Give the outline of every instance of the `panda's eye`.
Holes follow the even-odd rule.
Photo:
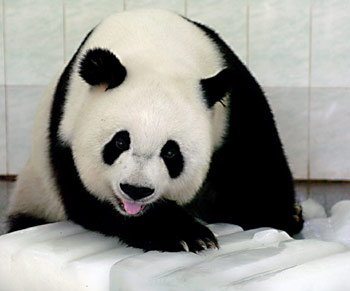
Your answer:
[[[130,146],[131,141],[130,140],[130,136],[128,132],[129,131],[123,130],[118,132],[117,132],[111,140],[104,146],[102,154],[103,159],[106,164],[111,165],[115,162],[115,161],[123,152],[128,150]]]
[[[178,149],[178,147],[174,144],[172,142],[168,142],[163,148],[161,152],[161,156],[166,159],[171,159],[175,157],[177,153]]]
[[[177,178],[181,173],[184,167],[184,159],[181,152],[179,144],[176,141],[172,140],[168,140],[163,147],[161,151],[160,155],[164,162],[168,170],[169,174],[171,178]]]
[[[120,150],[124,150],[128,147],[127,146],[124,140],[120,139],[116,141],[116,145]]]
[[[124,131],[122,131],[118,133],[117,134],[115,137],[115,144],[117,148],[123,151],[129,149],[130,140],[129,135]]]
[[[174,152],[176,151],[169,149],[171,150],[166,151],[163,155],[165,158],[170,159],[174,157],[176,153]]]

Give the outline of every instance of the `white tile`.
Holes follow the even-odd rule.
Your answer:
[[[250,0],[250,12],[249,25],[250,29],[249,40],[249,66],[259,81],[265,86],[292,86],[303,87],[308,86],[309,50],[309,0],[287,0],[283,1],[277,0]]]
[[[295,179],[307,179],[307,162],[308,158],[307,149],[307,141],[308,133],[307,129],[308,119],[308,88],[272,88],[270,87],[265,89],[266,94],[274,115],[277,126],[293,175]]]
[[[51,79],[63,65],[63,18],[62,0],[30,0],[26,1],[14,0],[6,0],[6,42],[7,64],[7,80],[9,85],[38,85],[47,84]]]
[[[151,8],[149,7],[156,8],[160,8],[169,10],[182,14],[184,14],[185,8],[185,0],[125,0],[126,7],[124,7],[128,10],[139,8]]]
[[[195,20],[204,24],[215,30],[243,61],[246,62],[247,40],[247,0],[220,0],[216,1],[210,0],[205,0],[201,1],[195,0],[187,0],[187,16],[191,19]]]
[[[65,25],[66,31],[65,33],[66,37],[65,52],[66,62],[70,59],[85,37],[87,33],[106,17],[112,14],[123,10],[123,0],[102,0],[98,1],[92,0],[75,0],[73,1],[69,0],[65,2]]]
[[[311,127],[310,132],[311,136],[310,141],[310,174],[312,179],[350,179],[350,132],[349,128],[350,122],[350,89],[331,89],[313,89],[311,97]]]
[[[6,174],[6,131],[5,106],[5,93],[4,86],[0,85],[0,175],[2,175]]]
[[[8,103],[9,141],[8,139],[9,147],[8,157],[9,159],[9,174],[18,174],[26,162],[29,156],[34,117],[39,101],[42,96],[45,87],[39,86],[8,86]]]
[[[0,6],[0,43],[0,85],[2,85],[5,83],[4,76],[4,59],[3,42],[3,16],[2,18],[3,8],[1,4]]]
[[[313,20],[312,27],[313,31],[312,40],[312,86],[319,87],[350,87],[350,19],[349,15],[350,7],[350,1],[344,0],[313,0]]]

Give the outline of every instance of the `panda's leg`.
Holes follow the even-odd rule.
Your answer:
[[[191,216],[181,207],[172,201],[161,201],[158,205],[154,205],[152,209],[139,217],[125,221],[123,228],[119,229],[118,237],[130,246],[140,248],[146,251],[154,250],[175,252],[180,251],[184,251],[197,253],[206,249],[214,248],[219,248],[217,240],[214,234],[205,226],[200,223]]]
[[[241,226],[245,229],[249,229],[261,227],[271,227],[283,230],[293,235],[301,231],[303,225],[302,210],[299,204],[295,203],[294,194],[291,187],[276,187],[274,180],[269,183],[265,181],[260,183],[247,181],[242,184],[237,183],[236,187],[232,189],[226,187],[226,191],[219,191],[216,203],[212,206],[215,213],[213,217],[221,221],[237,224]]]
[[[201,206],[198,217],[209,223],[213,223],[222,222],[235,224],[241,226],[244,230],[262,227],[272,227],[286,231],[288,234],[293,235],[301,231],[303,224],[302,209],[297,203],[295,207],[291,207],[283,202],[266,199],[266,201],[256,200],[255,202],[253,195],[250,200],[240,199],[234,201],[228,196],[235,195],[244,195],[244,191],[232,191],[231,194],[228,188],[226,195],[222,195],[216,202],[210,204],[210,206],[202,207]]]
[[[59,200],[57,193],[54,191],[54,187],[44,184],[45,182],[50,181],[50,178],[39,174],[40,173],[49,173],[49,171],[40,171],[29,161],[20,174],[16,183],[13,193],[11,193],[7,214],[7,221],[9,230],[13,231],[30,227],[50,222],[64,220],[65,216],[63,206]],[[37,166],[38,163],[34,164]]]
[[[272,112],[261,88],[245,67],[237,65],[235,84],[231,98],[229,124],[224,143],[213,155],[210,171],[208,175],[209,191],[217,194],[213,203],[209,206],[215,214],[214,217],[238,224],[245,228],[251,228],[267,226],[282,229],[291,234],[297,233],[302,229],[303,221],[300,209],[295,207],[295,194],[292,174],[289,167],[277,129]]]
[[[217,156],[213,161],[212,165],[213,167],[208,176],[206,181],[197,197],[188,207],[191,212],[208,223],[225,222],[239,225],[245,229],[249,229],[261,227],[272,227],[286,231],[291,235],[300,232],[303,226],[302,210],[300,205],[296,204],[294,188],[291,176],[288,169],[287,165],[278,166],[278,162],[270,158],[270,161],[262,160],[261,157],[255,156],[253,161],[248,161],[249,157],[244,160],[240,160],[240,157],[231,158],[229,150],[222,153],[225,158],[223,159]],[[228,158],[234,160],[236,166],[231,169],[226,168]],[[284,159],[283,155],[280,159]]]
[[[112,204],[101,201],[89,194],[77,191],[76,193],[79,197],[78,204],[71,200],[66,210],[69,219],[89,230],[96,231],[108,236],[116,236],[123,242],[129,246],[139,248],[148,251],[154,250],[175,252],[184,251],[196,253],[209,248],[218,248],[218,243],[214,234],[205,226],[200,223],[184,209],[173,201],[163,200],[150,205],[148,209],[140,216],[124,216],[117,211]],[[83,209],[80,205],[84,205]],[[90,215],[94,212],[94,216]]]
[[[8,225],[8,232],[11,232],[23,229],[40,225],[48,223],[49,222],[44,219],[35,217],[29,214],[23,213],[16,213],[18,214],[13,214],[9,216],[7,221]]]

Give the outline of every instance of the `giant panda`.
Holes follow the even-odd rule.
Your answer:
[[[128,246],[149,250],[197,252],[219,246],[216,238],[205,223],[227,222],[240,225],[245,229],[267,226],[285,230],[291,235],[300,231],[303,224],[300,208],[296,206],[292,175],[288,165],[270,108],[262,90],[252,75],[217,33],[206,26],[171,12],[153,9],[122,12],[106,18],[88,34],[70,61],[45,92],[36,115],[30,157],[19,177],[9,205],[9,232],[49,222],[70,220],[90,230],[117,237]]]

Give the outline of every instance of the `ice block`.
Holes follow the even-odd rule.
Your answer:
[[[244,231],[238,226],[226,224],[208,225],[218,237],[221,248],[217,250],[208,250],[198,254],[182,252],[178,253],[142,252],[141,250],[127,247],[116,239],[88,231],[70,222],[60,222],[36,227],[0,236],[0,291],[48,291],[91,290],[96,291],[119,290],[280,290],[294,290],[350,290],[349,264],[350,254],[343,244],[312,239],[302,240],[294,240],[283,231],[267,228]],[[308,288],[317,285],[316,289]]]

